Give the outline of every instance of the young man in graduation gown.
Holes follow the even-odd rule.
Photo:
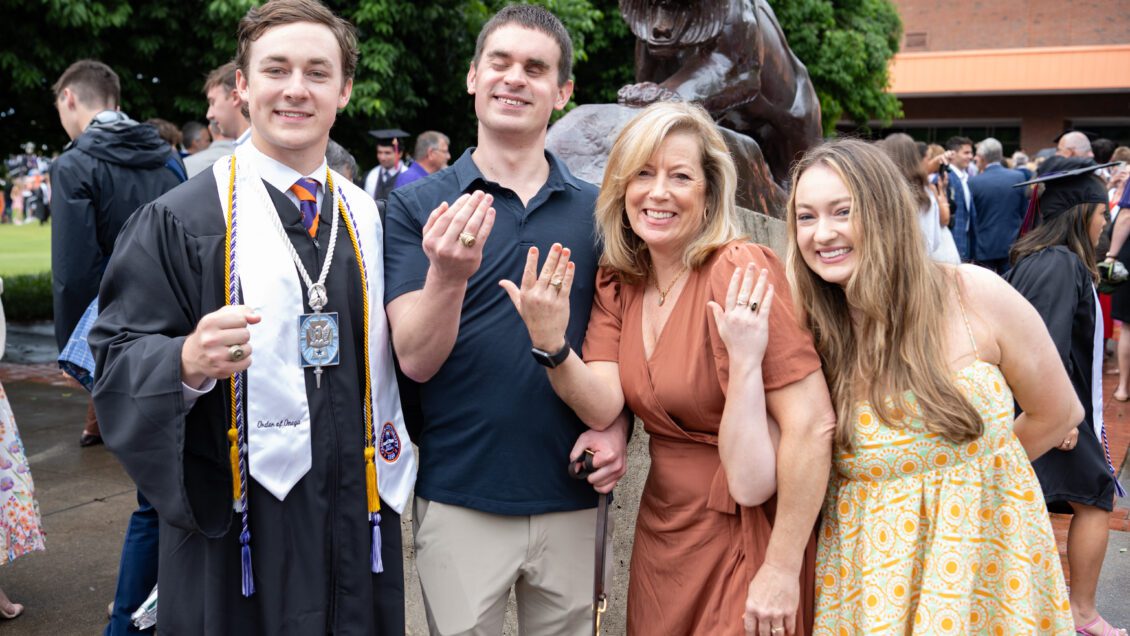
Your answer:
[[[591,430],[556,396],[540,363],[552,366],[569,355],[569,345],[555,352],[532,351],[524,326],[498,281],[519,281],[531,245],[547,255],[556,241],[571,248],[576,267],[568,330],[570,345],[579,351],[590,313],[598,258],[593,216],[597,187],[577,180],[560,160],[545,150],[546,128],[552,112],[565,106],[571,94],[572,45],[562,23],[544,8],[514,4],[497,13],[481,30],[466,82],[478,119],[477,147],[469,149],[451,168],[392,191],[388,202],[386,248],[386,302],[401,371],[420,384],[420,476],[414,510],[416,561],[432,635],[500,634],[509,590],[515,587],[521,631],[531,634],[581,635],[591,633],[597,492],[608,492],[623,473],[627,420],[623,415],[605,431]],[[591,483],[570,479],[565,463],[587,448],[594,451]]]
[[[331,125],[350,97],[358,50],[353,28],[315,0],[274,0],[247,12],[238,29],[238,89],[251,114],[253,134],[234,154],[136,213],[123,233],[101,288],[102,313],[89,338],[99,366],[94,400],[106,423],[105,440],[158,511],[161,523],[158,632],[176,634],[404,634],[403,574],[399,519],[415,478],[415,455],[402,423],[383,305],[382,237],[373,200],[340,175],[328,171],[324,157]]]

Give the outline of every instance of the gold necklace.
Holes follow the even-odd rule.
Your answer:
[[[659,285],[658,276],[655,277],[654,285],[659,295],[658,305],[662,307],[668,294],[677,283],[681,277],[688,269],[684,266],[679,272],[666,289],[662,289]]]

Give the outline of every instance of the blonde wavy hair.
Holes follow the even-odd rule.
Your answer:
[[[830,141],[809,151],[792,169],[791,182],[795,185],[806,170],[819,165],[833,170],[851,193],[851,217],[857,266],[844,287],[826,282],[808,267],[797,247],[796,187],[791,191],[787,213],[789,241],[787,264],[794,297],[814,337],[837,414],[836,446],[850,448],[855,425],[854,410],[860,399],[866,399],[881,422],[894,427],[915,410],[908,400],[912,393],[925,429],[958,443],[979,439],[983,431],[982,417],[957,389],[945,356],[945,319],[950,287],[959,283],[945,269],[928,259],[917,221],[917,208],[909,184],[891,160],[877,147],[854,139]],[[853,324],[852,309],[858,311],[857,319]]]
[[[618,136],[610,152],[595,211],[597,229],[604,246],[600,264],[617,271],[624,283],[633,284],[651,277],[652,267],[646,244],[632,231],[625,209],[625,193],[630,182],[669,135],[676,133],[690,133],[698,139],[702,152],[701,161],[706,181],[706,209],[701,230],[685,249],[683,261],[688,269],[698,269],[717,248],[742,235],[738,221],[735,202],[736,188],[736,170],[728,149],[716,125],[707,112],[699,106],[680,102],[661,102],[649,106],[627,123]]]

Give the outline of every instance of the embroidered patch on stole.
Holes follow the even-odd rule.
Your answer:
[[[386,422],[383,426],[380,433],[378,451],[382,459],[388,463],[394,463],[399,458],[401,451],[401,441],[397,432],[392,422]]]

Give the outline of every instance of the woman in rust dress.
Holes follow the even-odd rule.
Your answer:
[[[547,372],[557,393],[593,428],[606,427],[625,405],[641,418],[650,437],[651,468],[642,495],[631,564],[628,600],[629,634],[785,635],[810,633],[813,602],[813,525],[827,482],[834,417],[812,338],[796,321],[781,263],[769,249],[741,240],[734,203],[735,171],[727,149],[712,120],[699,107],[667,102],[646,109],[624,128],[611,151],[596,214],[605,252],[582,358],[568,350],[564,338],[572,273],[568,247],[554,246],[538,274],[536,250],[531,249],[521,287],[502,282],[528,326],[533,346],[555,362]]]

